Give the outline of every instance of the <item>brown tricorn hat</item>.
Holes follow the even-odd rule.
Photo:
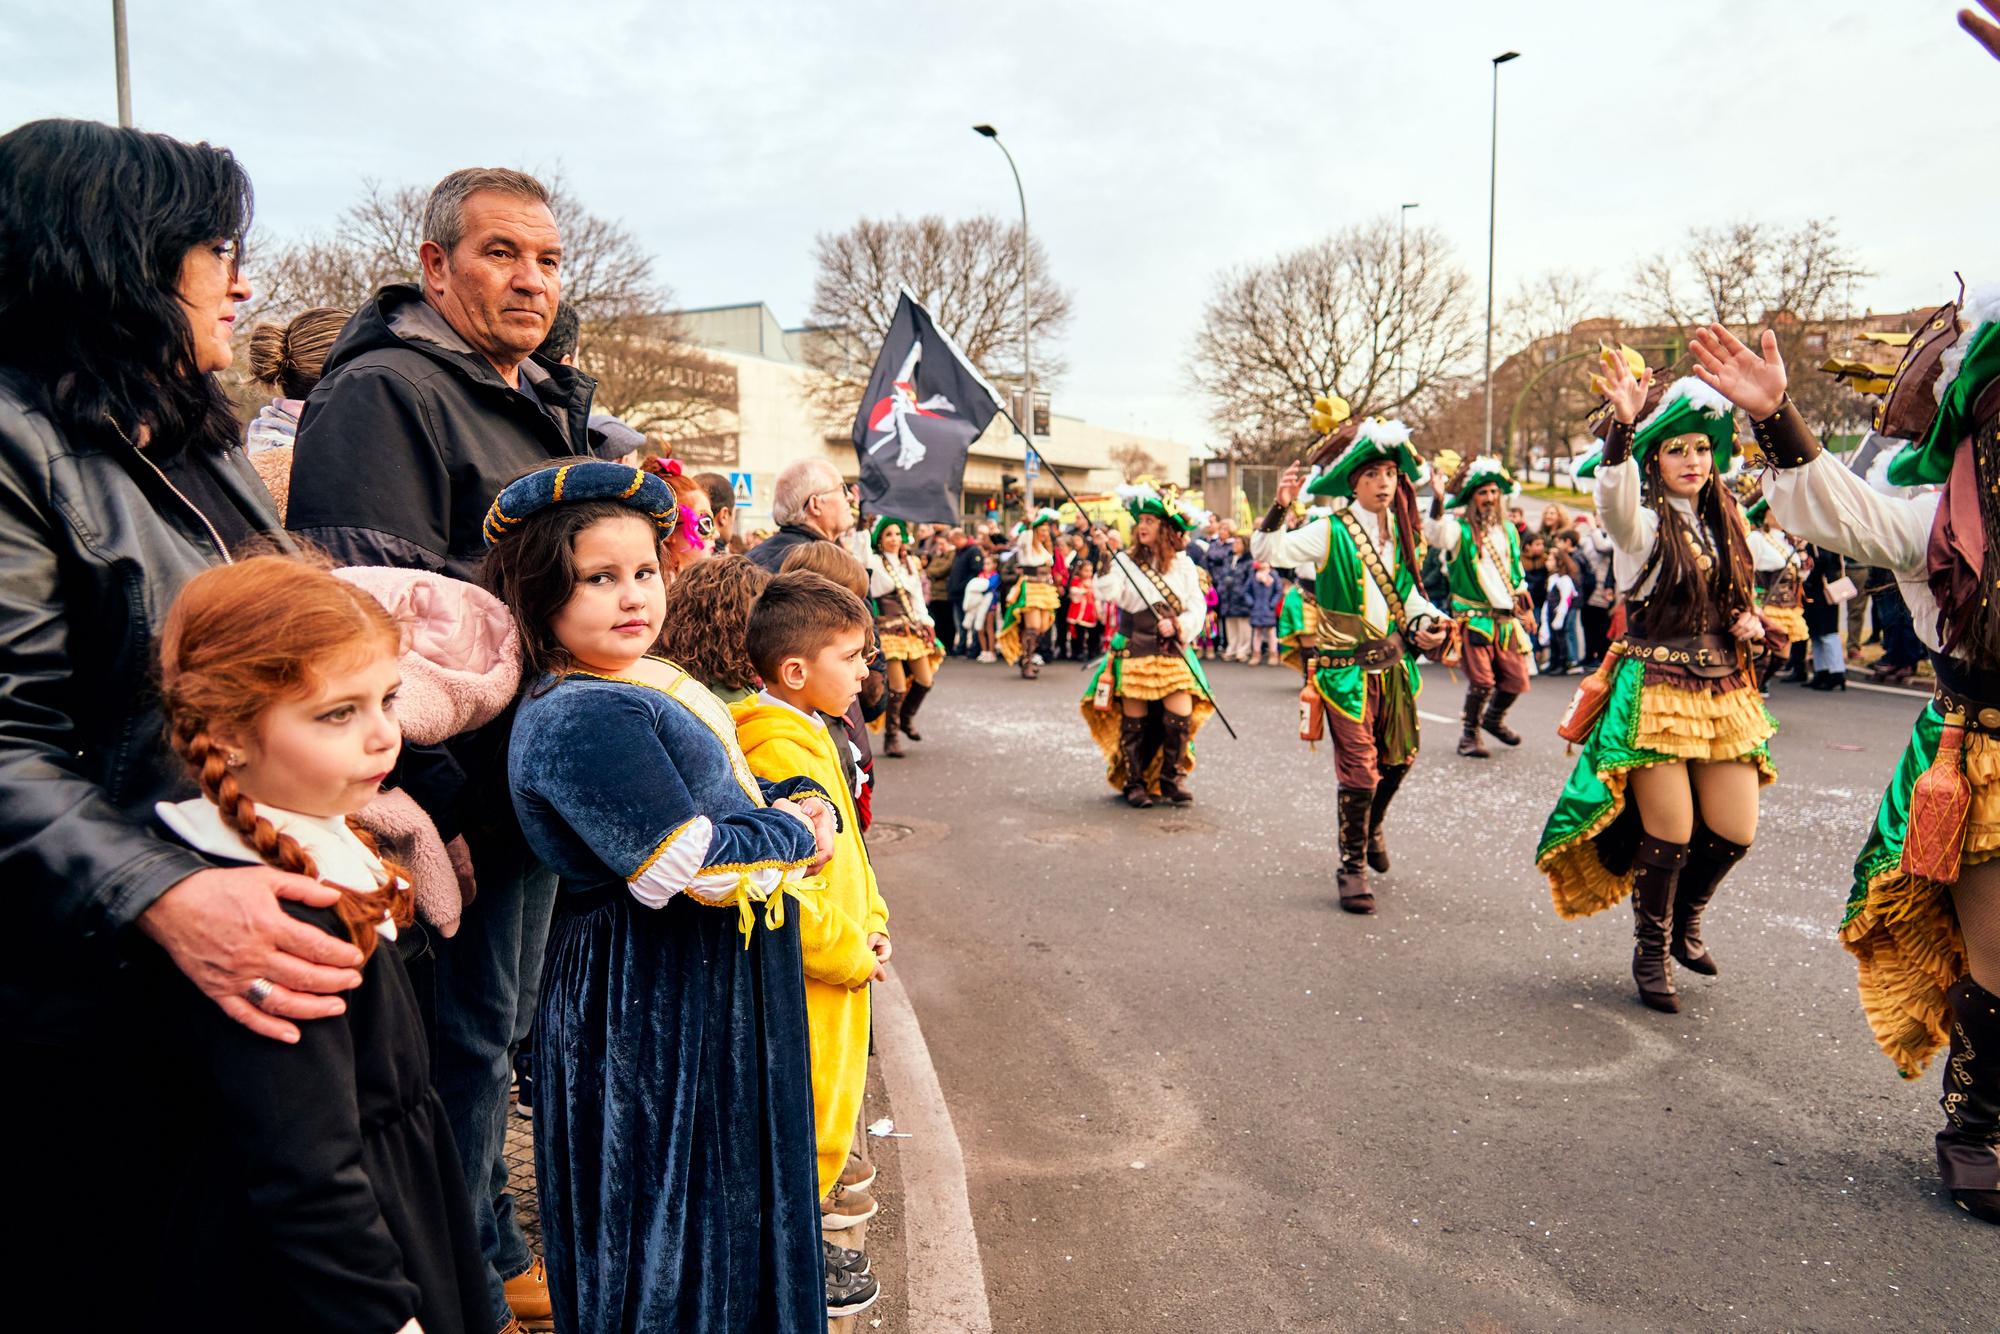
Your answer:
[[[1943,357],[1961,337],[1958,317],[1963,298],[1962,280],[1959,298],[1936,309],[1921,323],[1905,350],[1874,420],[1875,429],[1885,436],[1919,442],[1926,437],[1940,407],[1934,389],[1942,369]]]
[[[1305,461],[1314,468],[1325,468],[1341,455],[1356,439],[1362,422],[1359,418],[1351,417],[1331,431],[1321,436],[1315,443]]]

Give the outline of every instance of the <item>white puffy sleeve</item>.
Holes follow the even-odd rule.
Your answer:
[[[1635,564],[1643,564],[1651,555],[1656,538],[1659,520],[1657,515],[1642,504],[1642,478],[1637,458],[1629,457],[1617,464],[1600,467],[1597,476],[1597,502],[1600,519],[1616,551]]]
[[[1293,568],[1304,564],[1323,565],[1329,552],[1331,519],[1318,519],[1294,529],[1275,532],[1255,531],[1250,539],[1254,558],[1276,567]]]
[[[1206,605],[1200,583],[1199,573],[1191,559],[1183,552],[1178,554],[1166,573],[1165,581],[1181,602],[1183,609],[1176,618],[1179,624],[1179,642],[1183,645],[1192,645],[1200,635],[1206,623]]]
[[[1901,576],[1920,579],[1925,575],[1927,546],[1941,493],[1928,493],[1911,498],[1891,497],[1875,490],[1832,455],[1822,452],[1804,465],[1775,472],[1766,482],[1765,494],[1782,527],[1806,540],[1865,564],[1884,567]]]

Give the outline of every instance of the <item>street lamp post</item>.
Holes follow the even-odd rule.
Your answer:
[[[129,57],[125,0],[113,0],[114,52],[118,121],[120,127],[129,128],[133,125],[132,115],[129,70]]]
[[[1399,254],[1396,298],[1398,317],[1395,375],[1396,392],[1400,398],[1404,392],[1402,352],[1409,336],[1406,319],[1405,302],[1406,231],[1408,211],[1420,206],[1419,202],[1408,202],[1400,205],[1399,216]]]
[[[1519,52],[1509,51],[1493,58],[1491,153],[1489,181],[1489,261],[1485,345],[1484,445],[1487,452],[1494,452],[1492,357],[1494,320],[1495,246],[1495,224],[1497,209],[1497,130],[1498,74],[1501,65],[1518,58]]]
[[[1022,322],[1025,431],[1028,449],[1034,450],[1035,404],[1031,349],[1031,318],[1030,295],[1031,251],[1025,196],[1017,166],[995,128],[988,123],[973,126],[977,133],[995,143],[1006,157],[1016,185],[1022,220]],[[1024,508],[1032,516],[1035,470],[1024,468],[1023,490]]]

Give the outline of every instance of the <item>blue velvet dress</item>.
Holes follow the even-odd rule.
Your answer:
[[[774,930],[761,904],[746,943],[738,908],[713,906],[682,892],[650,907],[628,886],[658,884],[657,867],[679,858],[711,886],[724,878],[793,875],[814,853],[812,834],[788,815],[763,809],[767,799],[818,790],[807,783],[762,784],[743,761],[726,708],[684,674],[672,690],[574,673],[521,703],[508,757],[512,797],[529,843],[562,880],[537,1016],[536,1163],[549,1286],[559,1331],[821,1332],[825,1317],[806,1008],[796,913]],[[710,841],[689,854],[689,831]]]

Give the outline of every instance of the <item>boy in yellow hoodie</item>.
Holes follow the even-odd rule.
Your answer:
[[[814,778],[834,799],[840,824],[822,893],[809,893],[799,906],[816,1122],[818,1180],[824,1227],[849,1227],[874,1212],[873,1201],[838,1183],[851,1151],[865,1082],[869,1027],[869,982],[884,977],[881,965],[890,957],[886,907],[879,893],[849,791],[841,742],[820,715],[839,717],[850,705],[868,677],[872,617],[861,598],[821,575],[800,571],[773,577],[752,611],[746,633],[747,653],[765,684],[761,694],[732,708],[740,745],[756,775]]]

